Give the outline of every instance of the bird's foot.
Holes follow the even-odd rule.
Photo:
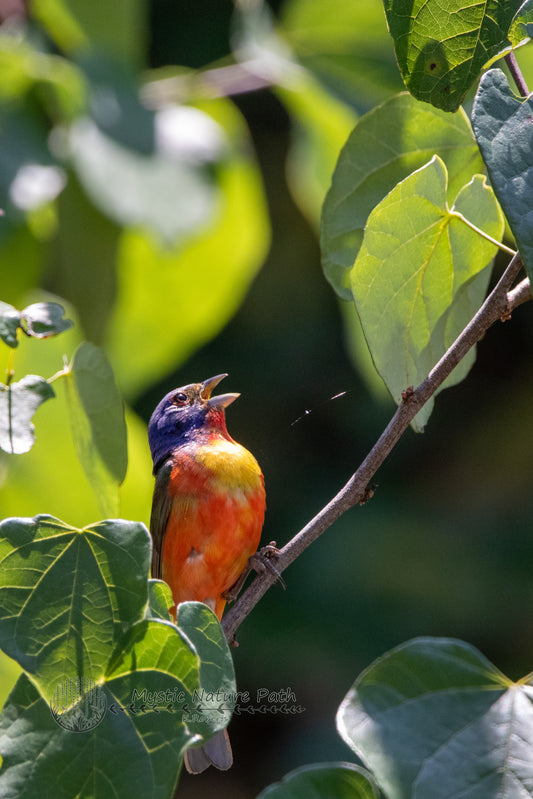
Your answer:
[[[228,601],[234,601],[242,589],[245,581],[252,570],[256,571],[259,575],[268,570],[274,574],[285,590],[286,585],[280,573],[275,567],[274,562],[279,555],[279,550],[276,545],[276,542],[271,542],[259,550],[250,557],[242,573],[233,585],[223,593],[223,597]]]

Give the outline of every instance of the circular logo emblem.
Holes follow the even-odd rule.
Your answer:
[[[51,714],[57,723],[63,728],[72,732],[85,732],[93,729],[103,720],[107,707],[107,701],[105,692],[102,686],[96,685],[92,679],[78,677],[74,679],[68,678],[57,686],[50,703]]]

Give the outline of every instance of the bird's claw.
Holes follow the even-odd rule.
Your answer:
[[[279,556],[280,552],[276,545],[276,542],[271,542],[259,550],[250,557],[243,571],[234,584],[223,593],[222,597],[228,601],[235,600],[242,588],[246,579],[252,570],[260,574],[264,573],[267,569],[273,573],[284,589],[286,589],[286,585],[280,573],[276,568],[273,561]]]

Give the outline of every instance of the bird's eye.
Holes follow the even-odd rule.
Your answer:
[[[186,405],[189,401],[189,397],[183,392],[177,392],[172,398],[172,403],[177,406],[181,406]]]

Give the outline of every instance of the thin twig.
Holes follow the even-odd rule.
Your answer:
[[[424,404],[428,401],[470,349],[476,344],[496,321],[508,319],[513,309],[531,297],[531,290],[528,278],[524,280],[514,289],[510,291],[523,264],[517,253],[511,260],[498,283],[473,318],[418,388],[406,387],[404,398],[384,431],[361,465],[335,497],[301,530],[282,548],[275,562],[276,569],[281,573],[308,547],[326,531],[342,514],[365,499],[370,481]],[[226,614],[222,622],[228,641],[234,642],[236,630],[260,599],[275,582],[276,576],[266,571],[257,576],[248,588]]]

